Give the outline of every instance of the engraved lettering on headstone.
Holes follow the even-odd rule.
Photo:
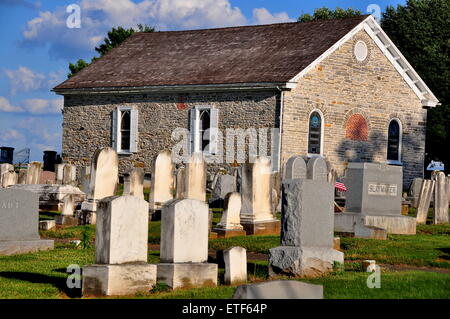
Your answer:
[[[0,207],[2,209],[15,209],[13,208],[18,209],[19,207],[19,201],[15,202],[3,201],[5,202],[1,202]]]
[[[368,195],[387,196],[397,196],[397,185],[395,184],[381,184],[369,183],[368,188]]]

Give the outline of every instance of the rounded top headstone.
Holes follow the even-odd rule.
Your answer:
[[[312,180],[319,181],[327,181],[328,175],[328,170],[327,165],[323,157],[319,156],[310,159],[307,164],[307,178]]]
[[[306,164],[304,159],[300,156],[294,156],[290,158],[289,158],[286,164],[284,175],[284,179],[305,179],[307,174],[306,173]]]

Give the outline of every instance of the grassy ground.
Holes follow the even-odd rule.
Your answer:
[[[344,268],[319,278],[300,280],[324,285],[325,298],[354,298],[358,299],[375,298],[450,298],[450,224],[445,225],[421,225],[417,227],[417,235],[413,236],[390,235],[387,241],[341,237],[341,244],[346,260]],[[56,239],[56,248],[51,251],[14,256],[0,256],[0,298],[67,298],[80,297],[80,290],[67,288],[66,281],[69,274],[65,271],[69,265],[75,264],[81,267],[93,263],[95,253],[93,247],[95,232],[95,225],[59,228],[55,230],[41,232],[41,237]],[[228,239],[218,239],[210,240],[209,245],[212,254],[217,250],[235,246],[245,247],[248,252],[248,274],[249,282],[268,280],[267,265],[267,253],[269,249],[279,245],[279,236],[248,236]],[[219,286],[215,288],[194,289],[170,291],[163,284],[158,284],[151,292],[127,297],[136,298],[181,298],[185,299],[204,298],[231,298],[234,288],[222,284],[222,276],[219,276]],[[369,274],[362,270],[361,263],[365,259],[375,259],[382,268],[380,289],[369,289],[366,283]],[[159,263],[160,222],[149,222],[149,263]],[[73,240],[82,240],[89,247],[84,249],[75,247],[69,242]],[[214,210],[213,223],[220,221],[220,210]],[[55,211],[40,215],[41,219],[53,218]],[[219,269],[219,274],[223,274],[224,269]]]

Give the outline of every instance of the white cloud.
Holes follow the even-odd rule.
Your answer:
[[[33,47],[38,46],[43,47],[48,45],[50,56],[54,58],[61,58],[74,60],[83,57],[90,57],[93,53],[93,48],[99,44],[112,27],[122,26],[127,28],[134,27],[140,23],[154,27],[158,30],[177,30],[232,26],[241,25],[292,21],[285,12],[272,14],[265,8],[254,9],[252,21],[246,18],[238,7],[233,7],[228,0],[143,0],[136,2],[129,0],[82,0],[79,4],[81,11],[81,28],[69,29],[66,25],[66,20],[69,15],[64,7],[57,7],[54,12],[47,11],[39,12],[39,16],[29,21],[23,33],[22,45]]]
[[[2,141],[12,141],[10,140],[16,141],[20,141],[25,139],[25,137],[22,133],[15,129],[8,129],[1,134]]]
[[[269,12],[266,8],[256,8],[254,9],[253,10],[253,23],[256,24],[270,24],[277,23],[292,22],[296,20],[291,19],[286,12],[277,13],[273,14]]]
[[[0,96],[0,112],[5,112],[9,113],[12,112],[36,114],[56,114],[61,113],[61,109],[63,108],[63,98],[45,99],[37,99],[39,98],[31,99],[25,99],[17,106],[12,105],[8,99],[4,97]]]
[[[5,70],[5,73],[9,80],[10,90],[12,95],[14,95],[18,92],[28,92],[33,91],[48,90],[64,80],[64,71],[50,72],[47,76],[41,73],[36,73],[28,68],[23,66],[19,66],[19,68],[15,70]]]
[[[23,101],[24,106],[24,110],[33,114],[43,114],[56,113],[60,113],[63,106],[63,98],[47,99],[40,99],[36,98],[34,99],[27,99]]]
[[[4,97],[0,96],[0,112],[23,112],[23,110],[21,107],[12,105],[9,100]]]

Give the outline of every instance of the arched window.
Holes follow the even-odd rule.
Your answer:
[[[323,116],[321,112],[317,110],[315,110],[310,114],[309,119],[308,142],[308,154],[313,155],[321,155],[323,147]]]
[[[392,119],[389,124],[388,133],[387,156],[388,162],[399,163],[401,162],[401,151],[402,131],[401,122],[397,119]]]

